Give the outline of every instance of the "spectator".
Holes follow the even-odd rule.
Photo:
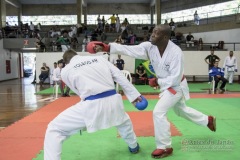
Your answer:
[[[98,26],[96,27],[100,30],[103,30],[102,25],[102,21],[100,17],[100,16],[99,14],[97,20]]]
[[[76,50],[78,46],[78,40],[75,34],[71,39],[71,44],[73,49]]]
[[[83,26],[80,24],[78,24],[76,25],[77,29],[77,36],[78,38],[83,31]]]
[[[136,41],[136,36],[137,35],[133,34],[133,31],[129,31],[130,33],[128,37],[127,43],[131,45],[134,45]]]
[[[144,31],[143,37],[143,41],[149,41],[150,39],[150,34],[146,31]]]
[[[98,39],[97,40],[98,35],[96,31],[93,31],[91,35],[91,41],[97,41]]]
[[[70,41],[68,37],[68,31],[67,30],[63,30],[62,35],[56,42],[59,42],[61,44],[62,52],[64,52],[69,49],[70,49]]]
[[[198,45],[198,50],[202,51],[203,49],[203,42],[202,38],[199,38]]]
[[[175,23],[171,17],[171,19],[169,25],[171,29],[171,31],[175,31]]]
[[[61,35],[61,33],[59,27],[57,25],[55,26],[50,30],[52,31],[49,31],[51,39],[52,38],[56,36],[57,37]]]
[[[141,79],[145,78],[146,80],[147,76],[145,68],[144,68],[142,63],[140,64],[139,65],[136,69],[136,79]]]
[[[121,34],[121,37],[124,41],[124,43],[127,43],[128,37],[128,32],[126,28]]]
[[[45,64],[47,63],[43,63],[43,66],[41,68],[41,74],[39,76],[40,81],[39,84],[40,82],[40,86],[41,88],[44,82],[49,76],[49,67]]]
[[[127,18],[125,18],[122,24],[125,28],[126,29],[128,30],[129,28],[129,22]]]
[[[104,29],[105,33],[109,32],[110,30],[110,25],[107,23],[106,22]]]
[[[222,93],[225,92],[225,89],[224,89],[227,82],[227,79],[224,78],[224,73],[222,69],[218,67],[219,61],[215,61],[214,64],[214,65],[209,71],[209,76],[213,77],[215,82],[215,87],[214,85],[215,90],[215,92],[218,86],[219,81],[220,81],[221,79],[222,83],[220,87],[220,89]]]
[[[77,35],[77,27],[75,26],[71,26],[69,33],[68,33],[70,38],[71,38],[76,35]]]
[[[167,20],[165,20],[164,24],[167,25],[169,25]]]
[[[223,72],[225,69],[225,74],[224,78],[228,79],[230,86],[233,82],[234,72],[237,72],[237,60],[235,56],[233,56],[233,51],[230,51],[229,54],[230,55],[226,57],[224,63],[223,68]]]
[[[36,31],[39,31],[37,32],[41,31],[41,23],[38,23],[37,26]]]
[[[107,36],[104,31],[103,33],[102,31],[101,37],[100,37],[102,42],[106,41],[107,40]]]
[[[155,70],[154,69],[150,61],[149,60],[149,64],[148,67],[150,71],[151,74],[149,78],[155,78],[156,76]],[[159,85],[152,88],[155,89],[153,90],[159,89]]]
[[[110,31],[114,31],[116,27],[115,24],[116,26],[116,18],[114,13],[108,20],[110,19],[111,20],[110,27]]]
[[[46,47],[44,43],[42,42],[40,38],[36,38],[35,45],[38,50],[38,52],[45,52],[46,51]]]
[[[121,59],[121,55],[118,55],[118,59],[116,61],[116,65],[119,70],[124,70],[124,64],[125,64],[123,59]]]
[[[124,40],[122,38],[120,34],[117,39],[116,38],[114,42],[122,44],[124,44]]]
[[[205,60],[205,61],[208,65],[208,70],[210,70],[214,65],[215,61],[220,61],[220,58],[218,56],[214,55],[214,51],[212,48],[211,53],[211,54],[206,57]],[[209,75],[209,84],[211,82],[211,78]]]
[[[62,43],[58,42],[59,37],[57,37],[55,41],[54,39],[52,42],[52,50],[55,52],[60,50],[61,48],[61,44]]]
[[[121,26],[119,17],[116,17],[116,32],[118,33],[120,30],[120,26]]]
[[[200,17],[198,15],[197,11],[195,11],[194,16],[194,23],[197,25],[199,25]]]
[[[106,24],[105,17],[103,15],[101,21],[102,19],[102,26],[104,32],[105,30],[105,22]]]
[[[29,30],[30,31],[29,34],[30,36],[28,37],[32,38],[33,33],[35,28],[34,29],[34,25],[31,21],[30,23]]]
[[[191,46],[188,44],[191,44],[193,48],[194,44],[194,37],[191,33],[190,31],[189,33],[186,37],[186,41],[187,47]]]
[[[85,52],[86,51],[86,47],[89,42],[90,42],[90,38],[88,36],[84,36],[86,37],[83,39],[82,50],[82,52]]]

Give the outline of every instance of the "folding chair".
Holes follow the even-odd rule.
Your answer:
[[[58,97],[58,90],[59,86],[55,81],[55,84],[53,88],[53,96],[56,100]]]
[[[121,70],[121,71],[124,75],[130,82],[131,84],[132,82],[132,78],[130,72],[126,70]],[[116,90],[119,94],[119,85],[117,82],[116,86]]]
[[[214,94],[218,91],[216,90],[215,89],[215,83],[214,76],[211,76],[212,80],[210,84],[210,93],[212,94]],[[222,81],[218,82],[221,83],[218,85],[221,85]],[[224,89],[225,89],[226,92],[226,85]]]
[[[210,92],[211,94],[215,94],[215,83],[214,76],[211,76],[212,80],[210,84]]]

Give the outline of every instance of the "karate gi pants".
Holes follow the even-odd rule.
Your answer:
[[[67,109],[58,115],[54,120],[50,122],[47,129],[44,142],[44,160],[61,160],[62,144],[66,138],[67,139],[70,135],[71,135],[78,132],[80,130],[86,130],[86,124],[83,118],[81,109],[81,105],[77,104]],[[126,113],[124,115],[128,117],[123,117],[123,119],[127,119],[124,122],[119,125],[116,126],[117,129],[120,135],[130,148],[135,148],[137,145],[137,141],[136,136],[133,130],[132,123],[128,115]],[[81,138],[85,138],[83,137],[79,137],[79,143],[81,143]],[[91,149],[96,149],[93,145]],[[105,106],[103,107],[107,107],[109,106]],[[116,148],[118,147],[117,145]]]
[[[62,51],[63,52],[64,52],[70,49],[70,46],[68,45],[61,45]]]
[[[233,83],[234,73],[234,71],[226,71],[225,74],[224,78],[226,78],[229,82],[230,84]]]
[[[208,116],[194,109],[187,106],[186,106],[182,91],[180,88],[175,95],[174,95],[167,90],[166,90],[162,93],[160,98],[155,107],[153,113],[154,128],[155,136],[155,140],[157,149],[162,149],[171,148],[171,141],[170,124],[168,120],[167,119],[167,113],[169,109],[173,107],[174,112],[179,116],[184,118],[195,123],[196,124],[204,126],[207,126],[208,122]]]

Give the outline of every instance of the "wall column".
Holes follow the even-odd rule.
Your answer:
[[[6,26],[6,4],[5,0],[1,0],[0,3],[0,28],[2,28]]]
[[[82,0],[77,0],[77,24],[81,24],[82,22]]]
[[[150,22],[152,26],[154,23],[154,17],[155,11],[154,10],[154,6],[151,6],[150,9]]]
[[[20,26],[20,21],[22,21],[22,7],[21,5],[18,9],[17,7],[18,13],[18,26]]]
[[[87,25],[87,7],[84,7],[84,24]]]
[[[156,25],[161,24],[161,1],[160,0],[156,0],[155,3],[155,16],[156,18],[155,23],[158,24]]]

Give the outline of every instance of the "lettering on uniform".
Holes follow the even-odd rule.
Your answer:
[[[170,62],[165,62],[163,66],[163,69],[167,71],[169,71],[170,66]]]
[[[98,63],[98,60],[96,59],[91,59],[93,60],[84,61],[79,63],[75,65],[74,66],[75,70],[76,69],[83,66],[92,64],[97,63]]]

